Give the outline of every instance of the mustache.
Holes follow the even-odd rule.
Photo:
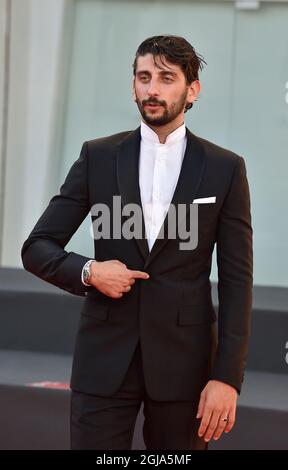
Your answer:
[[[159,101],[155,99],[151,99],[147,100],[143,100],[142,103],[143,106],[151,104],[155,104],[166,107],[166,102],[164,101]]]

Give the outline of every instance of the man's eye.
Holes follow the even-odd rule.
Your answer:
[[[147,76],[141,76],[140,79],[142,81],[146,81],[150,78]]]
[[[167,82],[171,82],[174,80],[170,77],[166,76],[165,78],[164,76],[164,81]]]

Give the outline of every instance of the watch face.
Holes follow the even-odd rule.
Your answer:
[[[89,277],[89,273],[90,274],[88,269],[86,268],[84,271],[84,277],[83,275],[84,279],[85,283],[88,279]]]

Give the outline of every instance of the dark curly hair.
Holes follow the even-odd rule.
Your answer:
[[[163,57],[168,61],[172,63],[180,66],[184,74],[186,80],[186,84],[189,85],[194,81],[199,79],[199,70],[203,70],[203,64],[207,64],[201,55],[197,53],[191,44],[187,40],[182,37],[173,35],[162,35],[160,36],[153,36],[148,38],[141,43],[137,50],[133,64],[133,70],[134,76],[136,75],[137,61],[138,57],[149,53],[153,55],[154,64],[156,65],[155,56],[159,57],[160,61],[164,64]],[[192,103],[186,106],[186,110],[190,109],[193,105]]]

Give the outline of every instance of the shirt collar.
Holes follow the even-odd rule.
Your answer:
[[[157,133],[151,128],[143,121],[141,119],[141,128],[140,130],[141,134],[141,138],[144,142],[155,143],[159,145],[163,145],[167,146],[173,144],[178,141],[184,138],[186,134],[186,130],[185,123],[184,123],[172,132],[167,136],[165,144],[161,144],[158,137]]]

